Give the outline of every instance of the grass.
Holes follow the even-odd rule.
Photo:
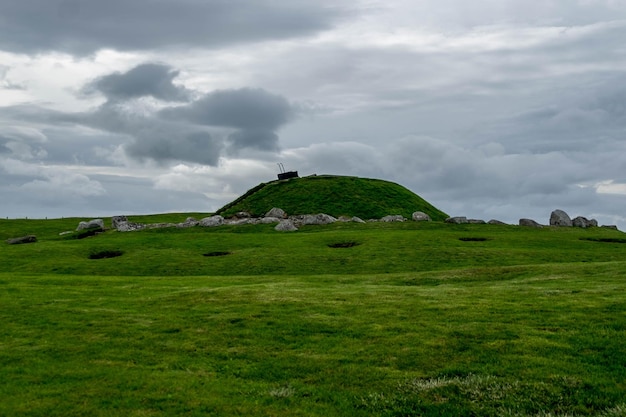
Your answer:
[[[274,207],[281,208],[291,215],[324,213],[337,217],[344,215],[349,217],[356,216],[363,219],[380,218],[387,215],[401,215],[410,219],[413,212],[421,211],[429,215],[433,220],[442,221],[449,216],[403,186],[387,181],[354,177],[332,176],[323,175],[279,181],[275,181],[257,186],[238,199],[218,210],[219,214],[227,217],[241,211],[246,211],[255,216],[262,216]]]
[[[305,227],[293,234],[278,233],[266,225],[230,227],[150,230],[124,233],[110,231],[77,241],[57,234],[74,228],[80,219],[0,221],[0,239],[36,233],[39,243],[0,247],[0,415],[55,416],[257,415],[324,416],[626,416],[626,247],[618,241],[624,234],[609,229],[568,229],[432,223],[339,224]],[[89,259],[90,253],[124,252],[117,258]]]

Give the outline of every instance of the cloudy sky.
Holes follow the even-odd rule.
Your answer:
[[[107,0],[3,0],[0,6],[0,217],[106,216],[179,211],[212,212],[257,184],[275,179],[279,162],[303,175],[318,174],[352,175],[390,180],[407,187],[451,215],[516,222],[523,216],[547,223],[551,210],[558,209],[626,228],[626,0],[474,0]]]

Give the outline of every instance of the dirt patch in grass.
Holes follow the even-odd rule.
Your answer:
[[[481,237],[460,237],[459,240],[466,242],[479,242],[491,240],[489,238]]]
[[[124,252],[120,250],[101,250],[103,251],[98,251],[90,253],[89,258],[90,259],[98,259],[113,258],[117,257],[122,256]]]
[[[348,241],[346,242],[341,242],[330,244],[328,244],[328,247],[333,248],[348,248],[360,245],[360,243],[358,242],[352,241]]]
[[[584,240],[589,241],[607,243],[626,243],[626,239],[622,238],[580,238],[580,240]]]
[[[203,254],[203,256],[208,257],[226,256],[231,254],[231,252],[225,251],[213,251],[215,252],[210,252]]]

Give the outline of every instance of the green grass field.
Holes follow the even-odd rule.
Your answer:
[[[269,225],[150,230],[124,233],[111,231],[81,240],[58,233],[74,229],[80,219],[0,221],[0,240],[35,233],[38,243],[0,247],[0,416],[155,416],[159,415],[358,416],[626,416],[626,234],[605,228],[568,229],[434,223],[351,223],[304,227],[296,233],[278,233]],[[187,213],[130,219],[143,222],[183,221]],[[90,259],[101,253],[122,254],[114,258]]]

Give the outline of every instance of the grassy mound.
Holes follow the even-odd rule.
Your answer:
[[[291,215],[324,213],[337,217],[342,215],[359,217],[364,219],[379,218],[388,215],[402,215],[409,218],[414,211],[421,211],[427,214],[435,221],[443,221],[449,216],[435,207],[411,191],[397,184],[383,180],[338,176],[312,176],[282,181],[275,181],[258,185],[236,200],[220,209],[217,213],[227,217],[241,211],[246,211],[255,216],[261,216],[274,207],[281,208]]]

